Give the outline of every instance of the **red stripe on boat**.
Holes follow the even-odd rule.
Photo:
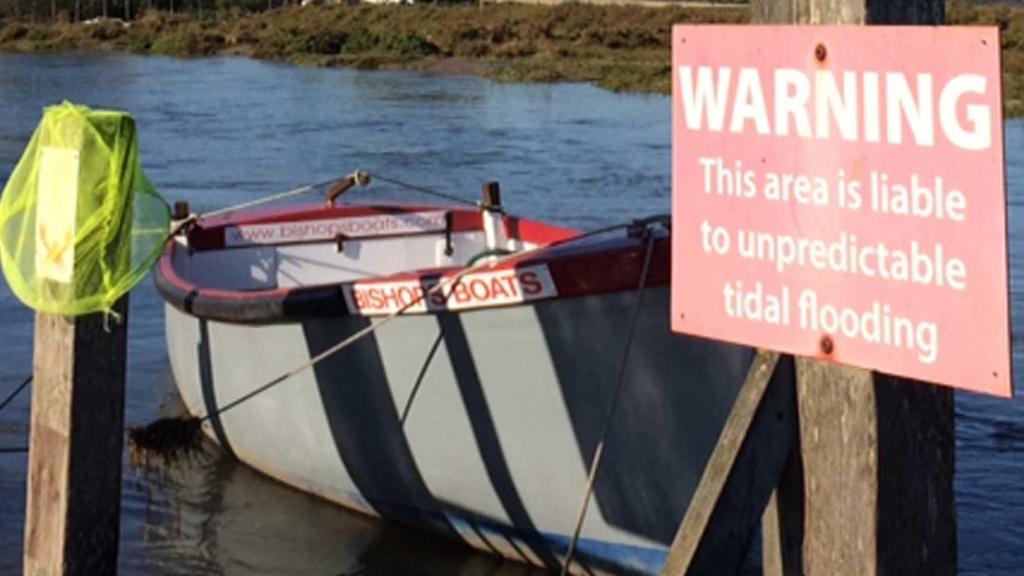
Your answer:
[[[322,206],[268,210],[208,220],[189,234],[189,249],[172,241],[161,258],[157,272],[157,286],[164,298],[178,307],[191,309],[197,301],[193,314],[231,321],[261,322],[317,311],[348,309],[349,313],[375,315],[391,313],[402,305],[390,306],[377,300],[387,300],[386,288],[430,287],[446,275],[450,277],[465,268],[460,266],[428,269],[344,283],[260,290],[229,290],[201,287],[178,275],[173,265],[174,251],[187,249],[210,250],[224,244],[224,228],[228,226],[283,223],[339,217],[436,212],[444,209],[428,206],[345,206],[329,209]],[[540,299],[553,299],[637,290],[645,254],[645,242],[638,238],[618,237],[602,240],[590,239],[577,243],[571,242],[510,259],[464,277],[465,292],[453,293],[452,298],[461,298],[453,306],[431,301],[411,311],[428,312],[513,305]],[[539,245],[555,244],[578,235],[576,231],[514,217],[504,217],[505,230],[508,237]],[[670,243],[668,237],[655,240],[647,286],[667,286],[670,276]],[[455,232],[482,229],[479,213],[471,210],[453,209]],[[396,303],[406,303],[397,292],[392,295]],[[225,303],[224,314],[217,313],[218,302]],[[244,318],[235,318],[239,310],[244,310]],[[275,314],[264,319],[261,314]]]

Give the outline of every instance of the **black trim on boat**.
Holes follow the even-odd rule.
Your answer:
[[[200,290],[187,291],[173,283],[158,270],[154,275],[155,288],[165,301],[186,313],[200,318],[237,323],[268,323],[289,321],[298,318],[345,316],[349,314],[340,285],[335,285],[293,289],[273,294],[252,297],[228,298],[207,296]]]

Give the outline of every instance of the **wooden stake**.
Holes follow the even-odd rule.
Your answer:
[[[116,575],[119,531],[128,307],[127,294],[113,307],[121,322],[96,313],[75,319],[37,313],[36,322],[24,562],[24,574],[36,576]]]
[[[792,359],[773,352],[760,351],[753,362],[675,538],[662,574],[675,576],[683,574],[714,575],[735,573],[740,566],[761,514],[784,467],[797,431]]]
[[[802,555],[804,574],[936,574],[956,574],[956,528],[953,484],[954,464],[954,406],[952,390],[909,380],[804,359],[797,362],[797,390],[804,475],[804,529]]]
[[[773,492],[763,516],[762,524],[763,575],[768,576],[801,576],[803,572],[802,550],[804,528],[803,470],[800,440],[798,433],[791,447],[788,459],[778,484],[778,488]]]

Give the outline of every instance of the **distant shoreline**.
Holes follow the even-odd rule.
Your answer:
[[[108,51],[188,57],[235,55],[312,66],[415,70],[443,74],[473,74],[501,81],[528,82],[589,82],[610,90],[668,94],[670,90],[670,31],[673,23],[746,23],[750,17],[748,5],[648,7],[638,6],[575,4],[548,5],[503,3],[484,5],[377,5],[284,7],[260,13],[196,16],[153,11],[129,22],[111,19],[90,23],[48,23],[7,20],[0,25],[0,51],[29,53],[83,51]],[[947,5],[948,23],[996,25],[1003,29],[1004,105],[1006,116],[1024,116],[1024,5],[972,5],[958,0]]]

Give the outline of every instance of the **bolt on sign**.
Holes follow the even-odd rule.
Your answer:
[[[672,327],[675,331],[833,361],[1000,396],[1011,396],[1003,138],[998,31],[994,28],[904,27],[675,26],[673,32],[673,218]]]

